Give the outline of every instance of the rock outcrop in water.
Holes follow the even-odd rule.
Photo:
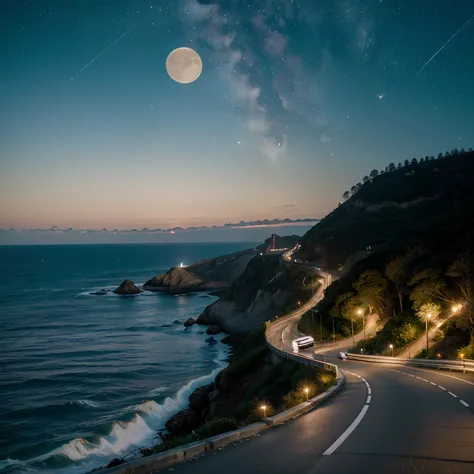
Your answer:
[[[137,287],[131,280],[125,280],[119,287],[114,290],[114,293],[122,295],[131,295],[138,294],[142,292],[142,290]]]
[[[164,274],[158,275],[147,281],[143,287],[146,290],[163,292],[172,294],[199,291],[209,291],[222,290],[228,288],[244,271],[248,263],[257,253],[255,250],[251,249],[194,263],[185,267],[174,267]]]

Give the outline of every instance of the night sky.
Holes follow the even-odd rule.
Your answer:
[[[2,0],[0,6],[0,48],[2,71],[0,78],[0,227],[116,227],[127,228],[212,225],[232,221],[272,218],[322,217],[336,206],[344,192],[374,168],[381,169],[390,163],[474,145],[474,1],[354,0],[145,0],[141,1],[105,0]],[[169,77],[164,64],[169,53],[180,45],[195,49],[203,60],[202,75],[192,84],[179,84]]]

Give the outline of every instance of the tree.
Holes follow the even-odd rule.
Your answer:
[[[419,162],[422,163],[425,161],[423,157],[421,158],[420,158]]]
[[[394,163],[390,163],[388,167],[388,170],[391,171],[395,171],[396,168]]]
[[[459,290],[463,301],[462,313],[463,319],[470,331],[474,334],[474,320],[473,309],[474,287],[473,255],[469,252],[467,252],[455,260],[448,268],[446,275],[451,278]]]
[[[353,292],[349,292],[347,293],[341,294],[337,297],[333,306],[330,310],[329,313],[332,317],[337,318],[341,317],[342,316],[343,308],[344,304],[349,300],[355,296]]]
[[[362,186],[362,185],[360,182],[356,184],[356,190],[358,191]]]
[[[451,156],[450,155],[450,152],[448,151],[446,151],[444,156],[447,157]]]
[[[471,149],[470,147],[468,150],[468,153],[472,153],[473,151],[472,147]]]
[[[350,195],[349,191],[345,191],[342,196],[346,201],[350,196]]]
[[[407,262],[405,256],[398,256],[393,260],[388,263],[385,268],[385,274],[389,280],[393,282],[396,288],[397,293],[399,301],[399,305],[400,313],[404,312],[403,311],[403,306],[404,288],[406,277],[406,270]]]
[[[415,309],[420,307],[422,304],[430,302],[434,300],[439,299],[448,303],[452,304],[452,300],[447,293],[447,284],[443,277],[442,273],[439,269],[431,268],[426,268],[426,269],[419,271],[408,281],[408,285],[413,287],[410,294],[410,299],[414,302],[413,306]]]
[[[404,166],[407,167],[408,167],[410,163],[408,159],[407,158],[404,162]]]
[[[427,162],[425,161],[429,161],[430,158],[427,154],[427,156],[425,156],[425,160],[423,161]]]
[[[427,250],[421,246],[406,249],[405,254],[398,256],[389,262],[388,263],[385,268],[385,275],[395,286],[399,302],[400,315],[403,311],[403,302],[406,283],[408,270],[408,266],[414,261],[420,257],[426,254]]]
[[[466,153],[464,148],[461,148],[460,153],[461,154],[462,154]]]
[[[378,170],[374,169],[373,169],[370,174],[370,177],[373,178],[377,177],[379,173]]]
[[[353,284],[353,288],[357,290],[358,292],[357,296],[360,301],[365,303],[374,308],[382,319],[386,317],[389,309],[390,303],[387,291],[388,287],[388,280],[377,270],[367,270],[360,275],[357,281]]]
[[[355,194],[357,190],[356,187],[357,186],[352,186],[350,190],[351,194],[351,195]]]
[[[443,158],[443,154],[441,153],[439,153],[437,157],[439,159]]]
[[[452,149],[451,155],[454,156],[459,155],[459,151],[456,147],[453,151]]]
[[[436,157],[432,156],[429,158],[431,162],[432,161],[436,159],[434,158]]]
[[[370,180],[370,179],[367,175],[365,176],[364,176],[362,181],[363,181],[364,184]]]
[[[416,165],[417,163],[417,159],[415,158],[414,157],[411,161],[411,165]]]
[[[427,320],[430,321],[436,321],[438,318],[441,311],[441,307],[439,304],[431,302],[425,302],[418,306],[415,311],[418,317],[424,322]]]
[[[400,161],[397,166],[397,169],[401,169],[402,167],[402,165]]]

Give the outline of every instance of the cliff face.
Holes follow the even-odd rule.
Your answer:
[[[252,330],[262,325],[265,321],[274,319],[274,317],[297,307],[297,300],[305,301],[311,297],[315,280],[314,272],[309,268],[285,264],[278,255],[273,256],[256,256],[249,263],[243,274],[237,279],[218,301],[207,307],[197,320],[197,324],[217,324],[226,332],[233,333]]]

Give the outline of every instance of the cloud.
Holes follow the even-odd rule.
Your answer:
[[[184,17],[190,26],[189,30],[200,51],[216,68],[231,97],[238,109],[239,119],[246,124],[249,130],[261,137],[261,152],[273,161],[285,155],[288,149],[288,138],[297,126],[315,127],[328,126],[322,109],[325,82],[329,79],[333,58],[345,53],[359,57],[366,57],[373,41],[371,34],[371,23],[362,0],[259,0],[246,3],[240,0],[182,0]]]

